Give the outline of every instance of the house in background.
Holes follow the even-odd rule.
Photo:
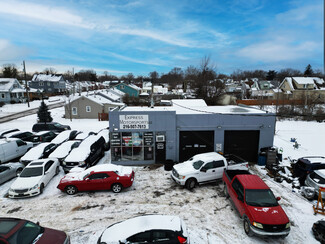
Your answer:
[[[120,83],[118,84],[113,87],[125,93],[126,94],[127,94],[131,97],[138,97],[141,91],[141,88],[133,84]]]
[[[46,95],[53,95],[62,94],[66,92],[66,83],[62,75],[50,74],[34,74],[33,78],[32,79],[29,83],[30,88],[38,89],[42,90]]]
[[[296,100],[300,100],[311,99],[312,101],[319,102],[325,102],[325,83],[323,79],[322,78],[314,77],[286,77],[279,86],[279,90],[280,88],[283,92],[284,96],[285,99]]]
[[[24,87],[20,84],[18,80],[14,78],[0,78],[0,102],[8,103],[13,102],[22,102],[25,100],[24,91],[25,93]]]
[[[111,101],[117,98],[109,99],[109,95],[102,93],[84,93],[80,96],[76,94],[74,97],[72,94],[66,102],[65,107],[65,118],[69,118],[76,119],[91,119],[108,120],[109,112],[110,111],[115,108],[124,106],[124,103]]]

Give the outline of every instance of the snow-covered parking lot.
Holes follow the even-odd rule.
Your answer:
[[[314,222],[325,217],[320,215],[313,215],[312,204],[295,192],[287,185],[277,183],[262,173],[258,166],[253,168],[253,172],[259,173],[271,188],[276,196],[282,196],[280,203],[286,212],[292,224],[291,232],[287,238],[283,239],[248,237],[243,230],[242,222],[229,200],[224,197],[221,183],[205,185],[196,188],[191,192],[177,185],[171,180],[170,172],[164,171],[163,167],[135,167],[135,181],[132,187],[124,190],[117,195],[109,191],[82,193],[72,196],[60,192],[56,187],[64,174],[62,168],[59,175],[55,177],[45,189],[42,195],[27,199],[9,199],[4,197],[13,180],[0,186],[0,206],[1,216],[6,216],[24,218],[35,222],[39,221],[41,225],[66,231],[71,236],[71,243],[96,243],[98,238],[107,226],[118,221],[123,220],[136,215],[152,213],[179,215],[186,223],[190,233],[191,243],[317,243],[312,234],[311,227]],[[308,122],[283,121],[277,123],[274,145],[284,148],[284,158],[290,157],[295,158],[314,155],[324,155],[325,143],[325,128],[324,123]],[[70,121],[62,118],[63,108],[51,110],[53,119],[60,123],[70,125],[72,129],[82,130],[86,132],[92,130],[97,131],[108,126],[108,122],[92,120],[76,120]],[[32,125],[36,122],[36,114],[0,125],[1,129],[16,128],[23,130],[31,130]],[[294,149],[290,140],[294,136],[301,145],[299,149]],[[100,163],[109,163],[110,156],[108,151]]]

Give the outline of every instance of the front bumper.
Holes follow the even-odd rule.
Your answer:
[[[172,174],[171,175],[172,178],[177,184],[182,185],[184,186],[186,181],[186,179],[179,179],[175,176]]]
[[[262,229],[257,228],[250,224],[250,228],[255,235],[262,236],[287,236],[289,234],[290,230],[290,228],[288,228],[282,231],[272,232],[265,231]]]
[[[26,198],[35,196],[40,194],[40,191],[39,186],[38,188],[30,190],[9,190],[8,195],[9,198]]]

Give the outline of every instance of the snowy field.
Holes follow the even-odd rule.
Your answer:
[[[163,171],[163,167],[135,167],[135,180],[133,186],[117,194],[108,191],[79,193],[73,196],[60,192],[56,187],[59,181],[64,176],[63,169],[45,188],[42,195],[27,199],[9,199],[5,196],[13,180],[0,186],[0,208],[1,216],[24,218],[35,222],[39,221],[41,225],[66,231],[70,235],[72,244],[96,243],[99,237],[106,227],[114,223],[137,215],[153,213],[178,215],[186,222],[190,235],[191,243],[208,243],[212,244],[219,243],[317,243],[312,234],[311,229],[313,223],[325,217],[321,215],[313,215],[312,204],[300,196],[298,192],[293,192],[291,188],[275,182],[267,176],[261,174],[262,170],[256,166],[252,168],[253,172],[259,173],[273,191],[276,196],[281,196],[280,203],[289,217],[292,225],[290,235],[284,239],[249,237],[244,233],[242,221],[230,202],[222,193],[222,183],[201,186],[189,191],[177,185],[171,180],[170,172]],[[282,121],[277,123],[274,146],[282,147],[284,158],[290,157],[294,159],[303,156],[324,156],[325,148],[325,124],[313,122]],[[70,128],[85,131],[97,131],[108,126],[108,122],[93,120],[69,120],[62,118],[64,108],[59,108],[50,111],[54,121],[71,126]],[[18,128],[22,130],[31,130],[32,126],[36,121],[36,114],[9,122],[0,125],[0,130],[10,128]],[[293,144],[289,139],[295,137],[300,145],[300,149],[294,149]],[[109,163],[111,159],[108,151],[100,163]]]

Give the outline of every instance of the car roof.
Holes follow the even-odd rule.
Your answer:
[[[116,242],[127,239],[129,237],[142,232],[156,229],[163,230],[182,231],[182,223],[181,219],[177,216],[161,215],[145,215],[143,216],[139,216],[132,218],[126,220],[112,225],[107,228],[103,233],[101,240],[108,242]]]
[[[45,134],[50,132],[52,131],[41,131],[36,133],[33,135],[37,136]]]
[[[26,167],[26,168],[37,167],[45,165],[48,161],[53,160],[54,162],[54,159],[48,158],[46,159],[41,159],[35,160],[29,163]]]
[[[204,153],[198,154],[192,157],[193,159],[192,161],[200,160],[205,162],[213,160],[223,160],[224,158],[223,156],[216,152],[206,152],[208,153]]]
[[[12,141],[19,141],[17,140],[21,141],[21,139],[17,138],[0,138],[0,144],[4,144]]]
[[[259,176],[255,175],[243,174],[245,175],[237,175],[237,177],[238,179],[245,189],[270,189],[266,184]]]

